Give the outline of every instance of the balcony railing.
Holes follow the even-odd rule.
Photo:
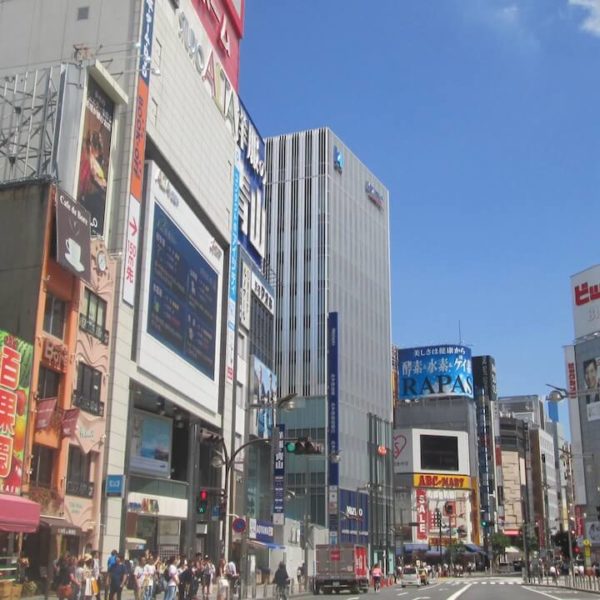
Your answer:
[[[94,493],[94,483],[85,481],[71,481],[67,480],[66,485],[66,494],[85,498],[92,498]]]
[[[85,316],[87,315],[80,314],[79,321],[79,326],[81,330],[85,331],[102,342],[103,344],[107,345],[109,341],[109,332],[101,325],[97,323],[93,320]]]
[[[104,403],[88,397],[74,389],[72,397],[72,405],[79,408],[85,412],[89,413],[96,416],[104,417]]]

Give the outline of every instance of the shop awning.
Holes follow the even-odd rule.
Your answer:
[[[74,525],[69,521],[63,518],[43,515],[40,519],[40,525],[48,527],[53,534],[61,535],[80,536],[81,534],[81,528]]]
[[[262,542],[255,540],[248,540],[249,545],[253,546],[253,547],[262,549],[279,550],[285,550],[286,548],[285,546],[273,543]]]
[[[40,522],[40,504],[20,496],[14,496],[6,494],[0,494],[0,531],[7,532],[13,532],[32,533],[37,530]]]
[[[487,554],[484,549],[477,545],[472,543],[465,543],[464,545],[467,551],[471,553],[474,553]]]
[[[430,547],[428,543],[404,543],[404,552],[406,553],[423,552],[427,552]],[[397,554],[399,553],[397,550]],[[399,550],[399,548],[396,549]]]

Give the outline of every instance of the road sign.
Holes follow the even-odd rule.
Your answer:
[[[232,530],[237,533],[243,533],[246,529],[246,521],[244,518],[238,517],[233,520],[232,525]]]

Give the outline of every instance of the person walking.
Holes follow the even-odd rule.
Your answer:
[[[163,600],[175,600],[177,589],[179,583],[178,570],[176,564],[176,556],[171,556],[168,561],[168,565],[165,571],[166,587],[165,595]]]
[[[108,573],[109,583],[109,588],[110,600],[121,600],[122,591],[126,584],[127,580],[127,570],[124,562],[124,558],[122,554],[117,554],[115,560],[110,568]]]

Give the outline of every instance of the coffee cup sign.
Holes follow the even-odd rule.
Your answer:
[[[90,282],[91,272],[91,264],[90,255],[91,249],[90,226],[90,213],[62,190],[56,189],[56,197],[57,259],[60,265],[85,281]]]

